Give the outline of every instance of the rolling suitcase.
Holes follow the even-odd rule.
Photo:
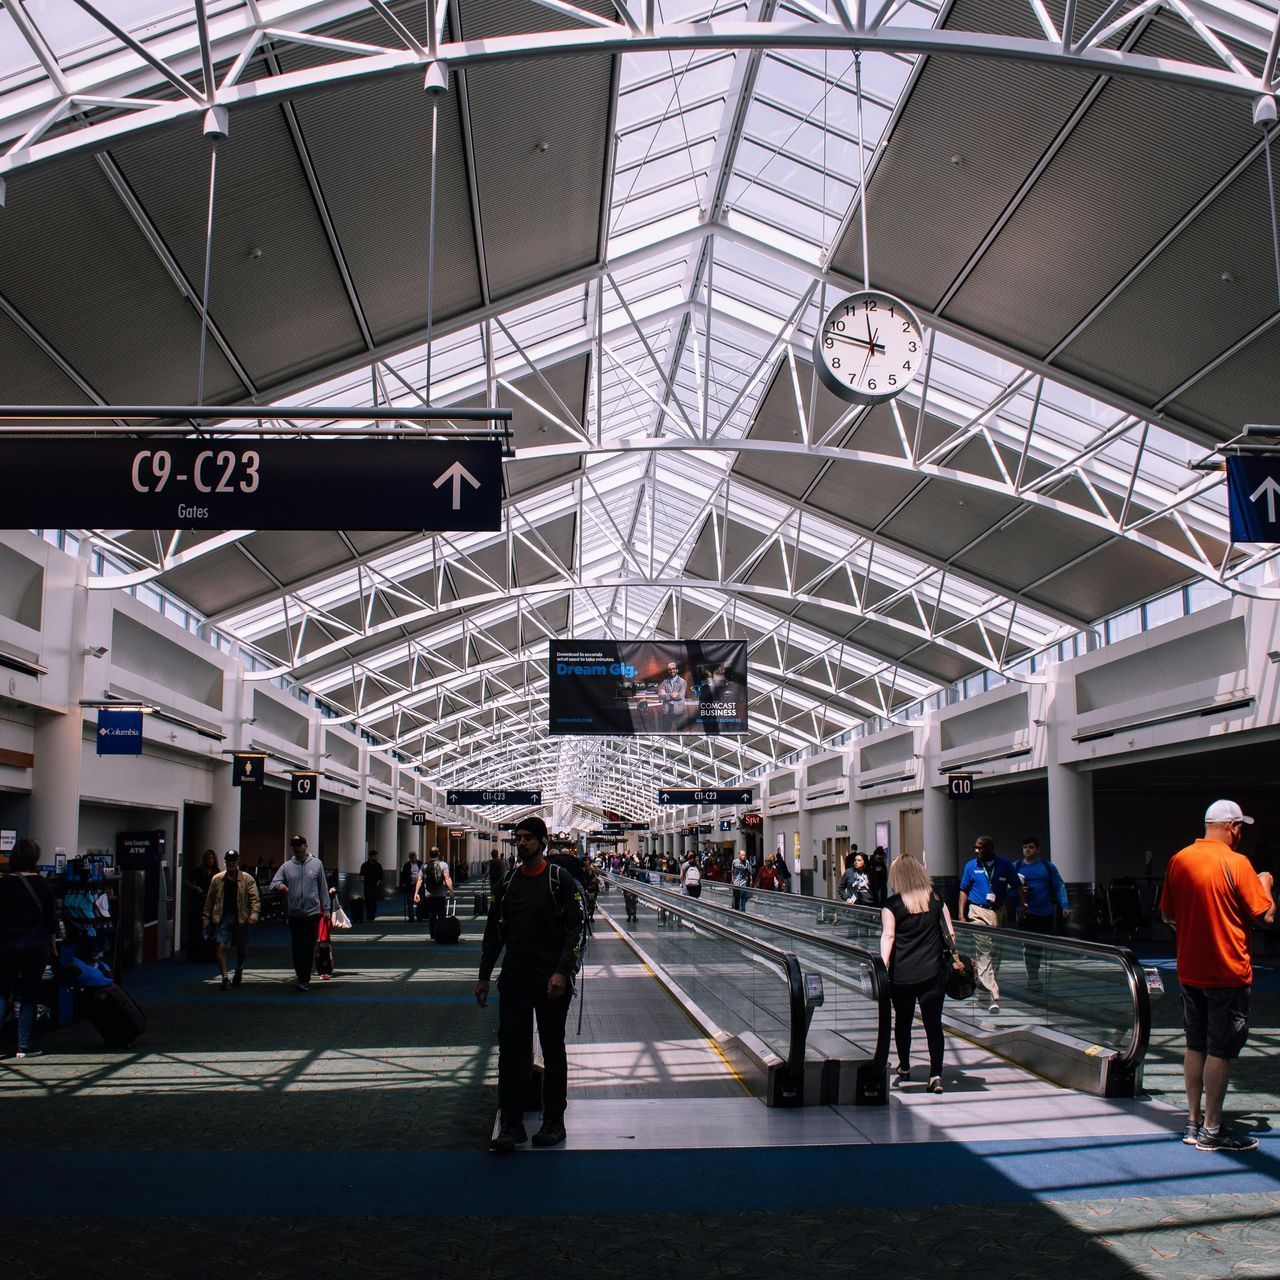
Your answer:
[[[489,905],[488,895],[482,893],[474,895],[473,912],[475,917],[487,916]]]
[[[86,1014],[109,1048],[128,1048],[146,1028],[146,1018],[133,998],[117,984],[85,992],[84,1006]]]
[[[456,899],[451,897],[447,900],[445,915],[436,922],[434,934],[434,939],[437,943],[450,944],[456,943],[460,940],[461,932],[461,925],[456,913]]]

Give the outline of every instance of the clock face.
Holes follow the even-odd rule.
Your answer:
[[[815,365],[822,382],[834,394],[847,401],[858,403],[879,403],[896,397],[916,376],[923,359],[924,345],[920,323],[909,307],[895,296],[876,291],[863,291],[846,296],[830,309],[815,337],[814,351]]]

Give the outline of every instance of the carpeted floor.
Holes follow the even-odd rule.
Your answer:
[[[496,1010],[479,1010],[472,999],[480,923],[468,921],[459,947],[434,947],[421,928],[392,918],[338,937],[336,978],[303,995],[291,990],[284,931],[259,929],[245,986],[223,994],[202,967],[155,964],[129,978],[151,1021],[146,1035],[130,1053],[106,1053],[86,1022],[45,1037],[46,1058],[0,1066],[0,1164],[6,1170],[5,1278],[418,1276],[600,1278],[604,1277],[985,1276],[1067,1278],[1280,1276],[1280,1137],[1266,1137],[1255,1156],[1223,1157],[1148,1138],[1128,1143],[1121,1155],[1088,1144],[928,1143],[891,1147],[754,1148],[684,1152],[523,1152],[503,1161],[484,1152],[495,1106]],[[1229,1111],[1266,1136],[1280,1125],[1280,992],[1269,970],[1254,996],[1254,1033],[1237,1070]],[[620,943],[601,938],[593,961],[605,975],[589,985],[584,1039],[635,1036],[633,965],[625,964]],[[1146,1084],[1157,1095],[1181,1090],[1177,988],[1158,1002]],[[690,1083],[657,1070],[631,1081],[583,1078],[578,1097],[691,1096]],[[696,1038],[673,1003],[660,1002],[647,1034]],[[742,1095],[736,1081],[702,1074],[709,1096]]]

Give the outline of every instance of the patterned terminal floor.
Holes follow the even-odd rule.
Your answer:
[[[602,923],[589,954],[581,1033],[570,1016],[572,1097],[567,1148],[496,1158],[485,1151],[496,1099],[496,1010],[478,1010],[471,997],[481,924],[468,920],[458,947],[438,947],[393,915],[337,939],[337,974],[304,996],[291,990],[284,931],[259,929],[245,985],[223,994],[207,969],[179,963],[150,965],[128,979],[149,1017],[148,1033],[129,1053],[108,1053],[83,1021],[45,1037],[46,1058],[0,1064],[0,1165],[6,1172],[5,1277],[300,1277],[354,1276],[574,1277],[991,1276],[1056,1278],[1280,1276],[1280,1075],[1276,1069],[1280,985],[1269,968],[1258,973],[1253,1034],[1230,1097],[1232,1119],[1260,1134],[1260,1151],[1236,1158],[1201,1153],[1180,1144],[1180,1046],[1176,993],[1158,1002],[1145,1099],[1116,1104],[1053,1088],[959,1041],[948,1042],[947,1093],[935,1098],[913,1083],[882,1108],[767,1109],[748,1096],[718,1054],[624,944]]]

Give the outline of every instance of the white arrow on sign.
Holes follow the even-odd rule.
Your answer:
[[[1269,523],[1276,523],[1276,499],[1280,491],[1280,485],[1273,476],[1267,476],[1259,486],[1250,496],[1250,500],[1256,503],[1260,496],[1265,495],[1267,506],[1267,519]]]
[[[461,485],[464,479],[470,484],[473,489],[479,489],[480,483],[463,465],[459,460],[452,465],[433,483],[433,488],[439,489],[446,481],[452,480],[453,484],[452,493],[452,509],[456,511],[460,508]]]

